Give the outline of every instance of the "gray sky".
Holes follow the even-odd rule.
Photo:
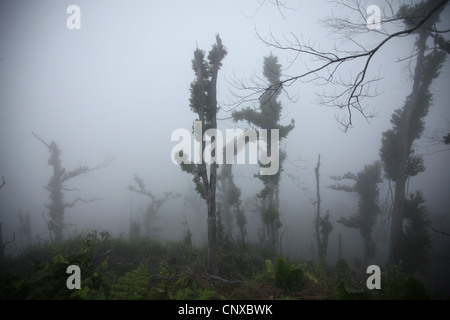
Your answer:
[[[78,228],[91,227],[108,229],[118,232],[128,230],[130,199],[137,207],[145,205],[145,200],[127,190],[135,174],[140,175],[155,194],[160,195],[167,189],[185,193],[187,188],[192,188],[191,178],[171,162],[170,152],[176,143],[170,141],[171,132],[178,128],[190,129],[196,116],[189,110],[189,85],[194,78],[191,61],[196,45],[208,52],[218,32],[228,52],[219,75],[219,102],[222,107],[218,117],[226,118],[232,96],[229,83],[233,78],[248,79],[255,75],[261,76],[263,58],[271,52],[279,57],[279,61],[286,69],[294,55],[267,47],[256,37],[256,31],[266,37],[271,30],[275,35],[294,33],[324,49],[334,48],[334,39],[319,21],[328,17],[336,8],[326,1],[288,1],[289,5],[297,9],[283,11],[283,15],[269,2],[259,8],[259,1],[1,1],[0,7],[0,176],[4,175],[8,185],[0,191],[0,222],[4,222],[4,236],[8,237],[17,226],[16,212],[20,208],[31,211],[33,223],[43,225],[42,213],[49,194],[43,187],[52,173],[46,148],[30,134],[32,130],[46,141],[54,140],[62,150],[62,163],[67,170],[82,165],[97,165],[108,155],[113,155],[117,160],[107,168],[74,180],[69,186],[78,187],[81,191],[66,194],[68,201],[77,197],[105,199],[94,204],[80,204],[66,211],[66,222],[77,224]],[[346,114],[315,104],[315,93],[325,89],[306,82],[297,82],[287,89],[296,100],[281,97],[284,106],[283,125],[293,118],[297,125],[283,143],[291,161],[300,160],[301,170],[288,163],[284,166],[288,172],[298,174],[301,182],[312,191],[314,187],[314,168],[318,153],[322,154],[322,164],[324,209],[334,210],[333,220],[356,208],[345,196],[325,189],[330,182],[327,176],[360,171],[365,165],[377,160],[381,141],[381,133],[392,127],[389,121],[393,111],[401,107],[411,88],[408,62],[395,62],[410,55],[415,38],[407,37],[387,44],[375,57],[369,70],[371,77],[378,74],[383,78],[378,85],[379,96],[366,102],[378,115],[368,123],[361,115],[354,113],[354,128],[344,134],[334,117]],[[421,189],[433,213],[448,213],[450,176],[448,168],[450,151],[425,156],[426,171],[411,180],[410,190]],[[427,118],[426,134],[431,135],[437,130],[448,132],[450,118],[448,81],[449,61],[447,61],[438,80],[433,85],[434,103]],[[295,222],[299,214],[306,223],[312,223],[312,207],[307,196],[286,177],[282,176],[282,220]],[[253,173],[248,166],[235,167],[238,184],[249,186],[243,190],[245,196],[255,195],[262,188],[261,183],[251,178]],[[66,7],[76,3],[81,9],[81,30],[68,30],[66,26]],[[302,72],[310,61],[301,57],[285,72],[286,76]],[[172,203],[174,210],[166,213],[181,222],[181,201]],[[375,43],[381,37],[368,34],[363,40],[366,44]],[[233,124],[228,121],[220,121],[220,128],[230,128]],[[450,7],[442,16],[448,19]],[[422,148],[421,152],[438,150]],[[347,77],[351,68],[341,75]]]

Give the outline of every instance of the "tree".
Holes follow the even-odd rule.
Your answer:
[[[222,210],[221,213],[223,217],[226,236],[230,238],[233,236],[234,219],[239,229],[240,240],[243,243],[246,233],[246,219],[245,214],[241,208],[241,190],[234,182],[234,177],[232,171],[232,165],[225,163],[221,165],[221,171],[218,175],[218,183],[217,187],[220,192],[219,197]]]
[[[131,191],[147,196],[150,200],[150,202],[144,214],[143,219],[144,232],[147,237],[154,237],[159,230],[155,225],[155,221],[157,218],[158,211],[165,202],[171,199],[175,199],[181,197],[181,194],[172,192],[165,192],[164,197],[158,198],[148,191],[143,181],[139,176],[135,175],[134,179],[136,184],[137,185],[129,185],[128,188]],[[141,230],[137,231],[137,225],[139,222],[134,220],[131,218],[130,224],[130,228],[133,228],[135,234],[139,234]]]
[[[403,111],[398,114],[399,119],[396,132],[389,135],[397,137],[397,145],[393,148],[398,158],[398,169],[396,173],[395,194],[391,223],[391,232],[389,264],[398,264],[402,219],[406,199],[405,188],[407,177],[408,159],[417,160],[417,158],[410,158],[411,149],[409,141],[414,135],[413,119],[421,109],[420,104],[430,98],[426,81],[434,77],[424,64],[426,62],[425,51],[432,49],[436,55],[450,54],[450,41],[442,36],[450,31],[438,29],[440,15],[450,0],[424,0],[410,6],[402,5],[396,14],[390,1],[385,1],[386,8],[382,10],[383,16],[380,21],[383,28],[379,30],[367,27],[366,10],[368,2],[356,0],[351,3],[347,1],[335,1],[353,14],[348,17],[334,17],[327,20],[327,25],[345,37],[354,49],[343,50],[342,46],[335,44],[333,49],[323,50],[303,41],[303,38],[291,33],[289,38],[285,37],[283,43],[272,34],[268,38],[258,37],[267,45],[277,49],[294,52],[296,60],[303,57],[312,57],[316,64],[305,71],[270,86],[262,86],[250,88],[241,85],[242,89],[250,89],[251,93],[240,99],[239,103],[256,95],[261,96],[267,92],[285,85],[291,85],[299,80],[310,80],[320,84],[332,84],[333,93],[318,95],[321,104],[337,107],[347,112],[347,118],[339,120],[345,132],[352,126],[352,110],[356,110],[367,119],[373,116],[362,102],[366,98],[372,96],[370,86],[381,78],[367,79],[375,56],[387,43],[406,36],[416,37],[414,54],[401,61],[416,59],[412,92],[405,103]],[[357,74],[344,82],[338,73],[351,62],[362,61],[359,72],[350,69],[351,74]],[[358,41],[358,36],[363,35],[367,41],[367,33],[382,36],[381,40],[370,46]],[[387,31],[396,27],[402,21],[402,29],[392,32]],[[434,40],[433,48],[427,48],[427,40]],[[287,8],[275,1],[278,10]]]
[[[290,131],[294,128],[294,120],[288,125],[281,125],[279,122],[282,111],[282,105],[277,99],[281,92],[281,87],[273,88],[274,84],[279,83],[281,75],[281,67],[276,56],[271,54],[264,58],[263,74],[268,84],[272,89],[265,92],[259,99],[260,111],[257,111],[249,107],[239,111],[233,111],[232,115],[234,122],[243,121],[247,121],[249,124],[259,128],[268,130],[267,143],[268,154],[272,153],[271,136],[271,129],[278,129],[280,141],[287,136]],[[277,173],[273,175],[257,175],[264,185],[264,189],[258,195],[262,202],[262,219],[264,227],[264,245],[271,250],[274,251],[276,247],[277,233],[281,225],[279,214],[278,197],[280,176],[282,169],[282,163],[285,157],[285,153],[280,151],[279,168]],[[261,163],[260,166],[265,166]]]
[[[31,245],[32,241],[31,223],[30,216],[30,212],[29,210],[24,213],[23,215],[21,210],[19,210],[17,216],[20,224],[19,233],[25,237],[26,244],[29,246]]]
[[[9,241],[3,242],[2,229],[2,225],[0,222],[0,264],[3,262],[5,257],[5,252],[4,254],[7,245],[8,245],[15,242],[15,232],[13,233],[13,237],[11,241]]]
[[[417,36],[416,45],[417,54],[413,85],[411,94],[407,97],[402,110],[396,110],[392,117],[393,128],[383,133],[380,154],[387,178],[395,182],[395,189],[391,223],[391,234],[389,258],[389,263],[398,265],[400,261],[400,254],[402,227],[406,203],[406,187],[407,179],[425,170],[422,158],[414,154],[412,143],[421,136],[424,128],[424,118],[427,114],[432,101],[432,95],[430,91],[430,87],[433,80],[438,77],[440,69],[446,57],[446,51],[435,47],[428,55],[427,40],[431,37],[434,26],[439,20],[439,16],[444,6],[430,14],[432,10],[431,2],[427,1],[413,6],[402,6],[397,15],[402,18],[407,28],[418,23],[416,16],[420,17],[424,14],[429,15],[428,20],[422,24],[421,28],[417,28],[414,32]]]
[[[329,209],[324,217],[321,216],[321,201],[320,188],[320,154],[318,154],[318,160],[315,169],[314,169],[316,181],[316,200],[311,202],[316,208],[314,223],[314,227],[316,239],[319,262],[322,266],[326,266],[326,255],[328,244],[328,239],[330,234],[333,229],[333,225],[330,221]]]
[[[425,201],[421,192],[417,191],[416,193],[411,193],[406,201],[404,219],[406,222],[403,227],[400,245],[399,255],[400,265],[404,271],[412,275],[419,271],[423,271],[429,260],[429,251],[431,248],[431,241],[427,226],[430,224],[429,216],[424,205]]]
[[[319,230],[321,239],[320,242],[320,247],[321,245],[319,252],[321,255],[321,260],[324,266],[325,264],[326,266],[326,255],[328,246],[328,242],[329,236],[333,229],[333,225],[330,221],[330,214],[328,209],[327,212],[323,217],[320,217],[319,222]]]
[[[407,164],[411,151],[410,140],[414,135],[414,120],[423,108],[419,106],[431,98],[428,89],[431,80],[436,77],[432,71],[440,68],[439,56],[443,59],[444,53],[450,53],[450,40],[445,39],[443,35],[450,32],[450,30],[438,30],[439,17],[450,0],[424,0],[414,5],[402,5],[395,14],[391,4],[387,1],[387,8],[384,12],[390,12],[392,16],[382,17],[381,24],[385,27],[381,30],[367,28],[366,13],[366,7],[361,0],[356,0],[350,4],[346,1],[336,2],[351,11],[357,20],[352,20],[348,18],[333,18],[328,20],[328,25],[345,36],[356,49],[344,51],[337,46],[330,50],[319,50],[309,43],[304,43],[299,37],[292,33],[290,39],[285,39],[288,44],[283,44],[273,35],[267,39],[260,37],[267,45],[278,49],[291,51],[296,54],[296,58],[307,56],[314,58],[318,63],[304,72],[286,79],[268,87],[259,87],[246,97],[250,98],[255,94],[259,95],[284,85],[290,85],[301,79],[311,78],[323,85],[325,83],[333,84],[333,91],[331,95],[324,94],[319,97],[319,102],[325,105],[334,106],[347,111],[348,118],[339,120],[346,132],[352,125],[352,110],[356,110],[367,119],[371,117],[363,103],[364,98],[372,96],[370,86],[380,78],[367,79],[374,56],[389,42],[401,37],[410,36],[416,37],[415,52],[409,59],[416,59],[412,92],[405,103],[405,107],[399,115],[399,121],[395,135],[397,142],[395,147],[398,158],[398,164],[396,174],[395,195],[391,223],[391,234],[389,259],[389,264],[399,264],[399,251],[403,212],[405,207],[405,186],[407,178]],[[348,81],[343,81],[338,72],[351,61],[362,61],[360,70]],[[370,47],[362,43],[358,43],[357,35],[366,35],[369,31],[384,38]],[[389,33],[390,27],[395,25],[402,21],[403,26],[401,30]],[[434,56],[436,64],[430,68],[424,64]],[[433,48],[427,48],[427,40],[434,40]],[[433,49],[433,55],[426,58],[425,52]]]
[[[50,233],[50,237],[52,241],[59,242],[63,239],[63,229],[65,228],[64,217],[66,208],[70,208],[75,206],[77,202],[92,202],[99,199],[84,200],[81,198],[77,198],[71,202],[64,202],[64,192],[73,191],[78,189],[66,187],[66,182],[76,177],[81,176],[104,167],[113,159],[107,159],[101,164],[95,167],[81,166],[73,170],[69,171],[62,167],[61,162],[61,151],[58,145],[52,140],[49,144],[32,132],[33,136],[47,147],[50,154],[48,164],[53,167],[53,175],[49,180],[48,184],[44,188],[50,193],[49,198],[50,202],[45,205],[48,210],[49,220],[46,220],[48,229]]]
[[[201,144],[201,153],[205,150],[206,144],[203,138],[206,131],[210,129],[217,130],[217,82],[218,72],[227,53],[226,49],[223,45],[220,37],[216,34],[216,41],[209,53],[206,61],[204,51],[197,48],[194,52],[194,57],[192,64],[196,79],[191,83],[190,92],[191,92],[190,103],[190,109],[198,115],[201,126],[201,137],[195,137]],[[184,163],[180,163],[182,170],[192,174],[196,190],[206,202],[208,214],[207,220],[208,230],[208,268],[211,273],[218,274],[219,272],[217,256],[217,235],[216,212],[216,187],[217,171],[218,163],[212,162],[209,166],[209,178],[207,164],[203,158],[200,164]],[[216,135],[211,138],[211,144],[215,143]]]
[[[381,78],[377,76],[369,79],[370,69],[375,57],[384,46],[396,39],[424,32],[434,39],[434,46],[450,54],[450,41],[445,39],[442,35],[450,32],[450,30],[438,30],[437,25],[437,18],[446,6],[450,0],[425,0],[412,7],[404,6],[395,14],[392,4],[386,0],[380,23],[384,27],[380,30],[367,27],[367,16],[366,9],[372,3],[362,0],[355,0],[351,3],[343,1],[334,1],[334,5],[342,7],[352,14],[347,17],[333,17],[325,20],[325,25],[333,30],[335,35],[340,34],[349,42],[349,50],[342,49],[342,43],[336,43],[329,49],[319,49],[315,43],[305,42],[303,37],[291,32],[281,40],[271,33],[268,37],[263,37],[257,33],[258,38],[268,46],[280,50],[292,52],[295,57],[291,65],[300,60],[303,65],[307,59],[300,59],[309,57],[313,59],[312,66],[307,66],[306,70],[269,86],[260,85],[249,87],[242,82],[238,82],[239,89],[250,90],[250,94],[240,95],[239,104],[249,100],[253,100],[255,95],[260,96],[284,86],[290,86],[300,80],[311,81],[320,85],[331,84],[332,94],[319,94],[319,103],[346,111],[348,117],[337,119],[345,131],[349,130],[353,124],[352,112],[357,111],[368,120],[374,116],[363,102],[367,98],[377,95],[372,86]],[[348,70],[352,74],[357,74],[346,80],[338,73],[347,66],[352,65],[359,61],[361,66],[355,73],[353,68]],[[369,47],[367,44],[368,34],[383,37]],[[406,28],[391,33],[387,30],[397,29],[400,21],[406,22]],[[277,0],[275,4],[280,12],[288,8]],[[364,41],[358,42],[360,36],[364,36]]]
[[[318,251],[319,263],[323,266],[325,262],[324,260],[323,247],[321,242],[320,231],[320,218],[321,220],[320,213],[321,208],[320,185],[320,153],[318,156],[318,160],[315,168],[316,188],[316,202],[315,200],[314,204],[316,207],[315,220],[314,218],[315,233]]]
[[[444,144],[450,144],[450,133],[448,133],[447,136],[444,136],[443,139]]]
[[[382,182],[381,177],[381,165],[378,160],[372,164],[367,165],[357,174],[347,173],[343,176],[336,176],[330,177],[336,181],[351,180],[355,181],[352,187],[341,183],[329,187],[336,190],[356,193],[358,198],[358,213],[345,217],[341,217],[338,222],[349,228],[355,228],[359,230],[364,242],[364,258],[363,262],[365,266],[369,266],[369,260],[375,257],[376,249],[375,243],[372,237],[372,231],[375,224],[377,215],[380,211],[378,204],[379,192],[378,183]]]

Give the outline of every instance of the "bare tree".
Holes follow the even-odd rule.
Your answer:
[[[143,221],[144,230],[147,237],[154,237],[158,230],[155,226],[155,221],[157,217],[157,214],[162,205],[167,201],[171,199],[175,199],[181,197],[181,194],[172,192],[165,192],[164,197],[157,198],[153,193],[146,189],[146,187],[143,181],[139,176],[135,175],[134,179],[137,186],[131,185],[128,188],[129,190],[148,197],[151,200],[144,214]],[[136,221],[133,222],[136,223]]]
[[[324,261],[322,251],[322,246],[320,234],[320,217],[321,208],[320,185],[320,153],[318,156],[318,160],[315,168],[316,188],[316,200],[315,202],[316,210],[314,222],[316,239],[318,252],[319,262],[322,265],[324,265]]]
[[[48,143],[34,133],[32,132],[33,136],[47,147],[50,153],[48,164],[53,167],[53,174],[48,183],[44,188],[50,192],[50,201],[46,206],[48,210],[49,220],[46,219],[44,215],[50,235],[51,241],[60,242],[63,238],[63,230],[65,226],[64,217],[65,209],[73,207],[79,202],[92,202],[100,199],[93,199],[85,200],[81,198],[77,198],[71,202],[64,202],[64,192],[79,190],[75,188],[68,188],[65,183],[71,179],[105,167],[112,161],[112,158],[105,159],[103,163],[94,167],[81,166],[71,171],[66,171],[66,169],[61,166],[61,151],[56,143],[52,141]]]

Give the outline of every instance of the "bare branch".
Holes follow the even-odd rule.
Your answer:
[[[4,249],[7,245],[14,243],[15,241],[15,232],[13,232],[13,236],[12,240],[8,241],[6,241],[3,245]]]
[[[100,198],[89,199],[91,200],[86,200],[79,198],[78,198],[72,202],[68,203],[66,203],[62,206],[67,207],[74,207],[76,203],[80,201],[83,202],[87,203],[89,202],[93,202],[101,200],[105,200]]]
[[[352,125],[352,110],[357,110],[366,120],[372,116],[366,113],[365,109],[362,105],[362,99],[370,96],[367,90],[367,86],[371,83],[380,79],[374,79],[367,81],[368,70],[373,58],[383,46],[393,39],[406,36],[414,33],[420,28],[426,28],[426,23],[430,17],[448,3],[449,0],[441,1],[424,16],[416,17],[411,17],[418,21],[414,26],[390,34],[386,33],[380,33],[386,37],[370,49],[355,42],[350,35],[346,35],[347,39],[358,46],[359,51],[348,51],[343,54],[334,47],[333,53],[315,49],[315,46],[300,40],[297,36],[291,33],[291,39],[284,37],[284,41],[288,44],[284,45],[270,32],[269,39],[264,38],[256,32],[257,37],[265,44],[270,47],[277,49],[291,51],[296,54],[294,60],[298,58],[300,54],[309,56],[315,60],[315,62],[322,61],[322,63],[311,68],[297,75],[288,77],[277,84],[263,88],[261,87],[242,86],[243,82],[241,82],[240,90],[253,90],[250,94],[241,96],[235,105],[238,106],[245,102],[254,101],[259,98],[269,90],[276,90],[285,86],[289,86],[299,80],[313,77],[313,80],[324,80],[327,78],[319,74],[328,70],[328,81],[342,86],[345,88],[336,94],[336,98],[329,101],[333,103],[333,106],[341,109],[345,108],[348,114],[347,119],[340,121],[346,132]],[[362,60],[363,64],[360,70],[350,83],[351,84],[341,83],[335,79],[335,75],[338,69],[345,63],[358,60]],[[350,26],[357,32],[369,32],[377,30],[369,30],[365,24],[350,23],[348,20],[335,18],[333,22],[334,26],[343,25]],[[365,21],[365,13],[359,1],[354,1],[353,6],[344,2],[339,3],[356,13]],[[400,17],[392,17],[394,18],[382,20],[386,22],[395,22],[404,20]],[[389,9],[393,14],[393,8],[389,5]],[[328,101],[320,101],[325,104]]]
[[[4,187],[6,183],[4,176],[2,176],[2,185],[1,183],[0,188]]]
[[[431,224],[431,222],[428,222],[427,225],[431,230],[442,235],[450,236],[450,233],[444,232],[445,231],[440,231],[434,228]]]
[[[38,140],[42,142],[48,149],[51,149],[50,145],[41,138],[38,136],[33,132],[31,132],[34,137]]]

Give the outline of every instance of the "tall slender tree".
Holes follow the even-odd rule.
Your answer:
[[[403,108],[394,113],[391,121],[393,128],[383,133],[380,154],[387,178],[395,182],[394,197],[391,224],[391,235],[388,262],[392,265],[399,265],[403,222],[406,204],[406,187],[407,179],[424,170],[422,158],[415,155],[412,147],[413,141],[421,137],[424,127],[424,118],[427,114],[432,101],[432,96],[430,89],[433,80],[439,75],[439,71],[446,57],[446,51],[437,46],[428,54],[427,40],[432,37],[435,24],[440,21],[439,17],[445,6],[445,4],[437,9],[432,5],[433,1],[427,0],[411,6],[403,5],[399,10],[397,16],[402,18],[407,29],[417,25],[425,17],[429,17],[421,25],[412,32],[416,34],[416,64],[414,72],[414,79],[411,93],[406,99]]]
[[[277,100],[283,87],[279,85],[281,76],[281,66],[278,62],[278,58],[272,54],[264,58],[263,74],[267,81],[269,88],[260,96],[259,101],[260,106],[258,111],[248,107],[242,110],[233,112],[232,116],[235,122],[242,121],[246,121],[250,124],[258,128],[267,130],[267,144],[268,154],[271,154],[272,150],[270,129],[279,129],[279,139],[284,139],[294,127],[294,119],[287,125],[281,125],[279,122],[282,111],[281,101]],[[262,175],[258,174],[259,179],[263,182],[264,186],[263,190],[258,195],[262,202],[262,218],[264,229],[264,245],[271,250],[275,252],[278,229],[281,225],[279,214],[278,196],[280,176],[282,169],[282,163],[285,157],[285,153],[280,151],[279,168],[277,173],[273,175]]]
[[[195,73],[195,79],[191,84],[190,109],[198,115],[198,120],[201,124],[201,137],[196,136],[195,139],[200,142],[202,155],[205,149],[206,144],[203,138],[207,130],[212,129],[217,129],[217,84],[218,72],[227,53],[226,49],[223,45],[220,37],[216,34],[216,42],[212,47],[206,59],[204,51],[197,48],[194,52],[194,58],[192,61],[192,67]],[[209,166],[209,177],[207,164],[203,158],[200,164],[193,164],[181,163],[181,169],[194,175],[193,179],[197,191],[206,202],[208,215],[207,219],[208,233],[208,271],[214,274],[219,274],[217,254],[217,234],[216,211],[216,187],[217,171],[218,163],[212,162]],[[216,136],[211,136],[211,144],[215,144]],[[212,156],[216,156],[217,150],[215,150]]]

